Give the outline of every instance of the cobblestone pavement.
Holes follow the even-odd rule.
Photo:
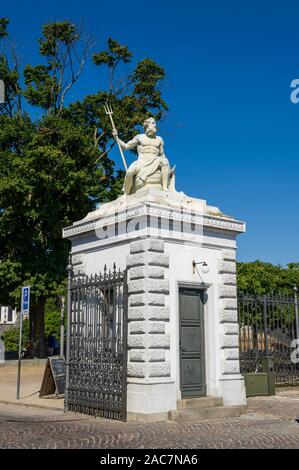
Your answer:
[[[144,448],[150,449],[167,448],[179,448],[183,449],[198,448],[294,448],[299,449],[299,423],[295,421],[299,418],[299,394],[282,393],[274,397],[261,397],[249,399],[249,410],[247,414],[237,418],[221,419],[183,423],[168,422],[150,423],[125,423],[90,417],[73,413],[65,414],[61,412],[52,410],[42,410],[11,405],[0,405],[0,449],[24,448],[37,449],[56,449],[62,448],[83,449]]]

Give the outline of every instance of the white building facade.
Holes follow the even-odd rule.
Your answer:
[[[189,398],[213,398],[221,401],[225,407],[246,406],[244,381],[239,368],[239,355],[236,276],[236,236],[245,231],[245,224],[222,213],[218,208],[206,205],[206,201],[188,197],[182,193],[163,191],[151,188],[145,188],[130,196],[122,196],[117,200],[103,205],[85,218],[64,229],[63,237],[72,240],[72,259],[76,272],[88,274],[98,273],[106,263],[109,270],[116,262],[117,269],[128,270],[128,365],[127,410],[131,418],[154,417],[161,418],[178,409],[178,403]]]

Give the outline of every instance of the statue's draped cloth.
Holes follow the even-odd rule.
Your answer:
[[[161,157],[151,154],[148,155],[144,154],[143,155],[139,157],[139,159],[131,164],[129,168],[132,171],[136,172],[137,176],[144,181],[158,170],[162,163],[162,157]]]

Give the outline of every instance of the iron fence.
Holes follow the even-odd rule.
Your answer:
[[[71,265],[69,265],[68,290],[68,323],[66,361],[66,382],[65,409],[72,411],[113,419],[126,420],[127,353],[127,291],[126,272],[117,271],[115,265],[111,272],[104,267],[103,273],[88,276],[84,275],[74,276]]]
[[[298,310],[297,295],[295,290],[294,295],[273,295],[275,294],[261,296],[252,294],[238,293],[238,317],[240,330],[239,335],[240,361],[240,367],[241,373],[258,372],[262,372],[262,358],[268,358],[272,360],[275,377],[275,382],[277,386],[288,385],[299,385],[299,364],[292,360],[292,354],[295,345],[291,342],[299,337],[298,326]]]

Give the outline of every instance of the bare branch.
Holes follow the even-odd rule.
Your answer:
[[[61,84],[60,92],[59,105],[58,116],[59,116],[64,106],[65,98],[66,95],[80,76],[82,72],[88,55],[91,48],[93,44],[93,39],[91,36],[87,36],[86,38],[81,41],[83,48],[80,54],[77,50],[78,39],[68,46],[65,52],[65,56],[62,61],[68,69],[70,73],[70,77],[66,79],[64,86]],[[75,70],[74,60],[78,61],[77,62],[77,70]],[[63,75],[65,75],[65,71],[63,71]]]
[[[96,163],[100,161],[99,160],[106,156],[111,151],[115,144],[115,141],[114,141],[105,152],[104,152],[97,158]]]
[[[105,136],[106,132],[104,130],[99,136],[98,133],[98,129],[96,126],[94,133],[93,138],[94,136],[94,144],[95,148],[97,148],[99,144],[99,141]]]

